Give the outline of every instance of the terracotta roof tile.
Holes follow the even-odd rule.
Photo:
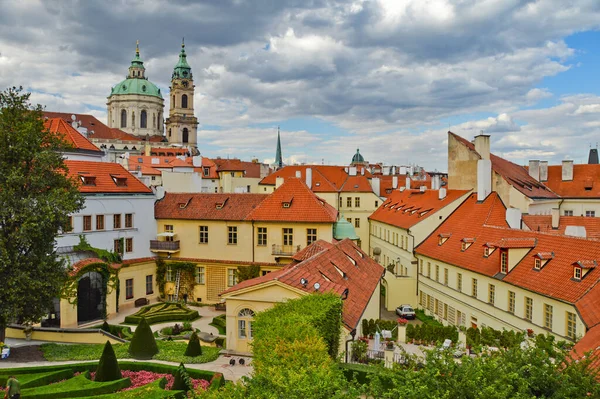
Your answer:
[[[311,245],[304,248],[293,256],[293,259],[298,262],[303,261],[319,253],[332,247],[334,245],[326,241],[320,239],[315,242]]]
[[[111,163],[87,161],[66,160],[65,163],[68,169],[68,175],[76,180],[80,183],[79,190],[82,193],[135,193],[152,194],[152,190],[150,189],[120,165],[115,163]],[[118,175],[126,179],[125,185],[118,185],[115,179]],[[86,176],[88,177],[88,184],[82,183]]]
[[[244,172],[244,176],[250,178],[261,178],[261,164],[254,162],[242,161],[239,159],[227,159],[217,158],[212,160],[217,166],[217,172],[235,171]]]
[[[78,131],[62,119],[58,118],[49,118],[44,121],[44,126],[51,132],[61,137],[76,149],[91,151],[99,154],[103,154],[103,152]]]
[[[575,216],[559,216],[559,224],[557,229],[552,228],[552,215],[523,215],[523,221],[532,231],[539,231],[551,234],[565,234],[566,226],[583,226],[586,230],[587,237],[592,238],[600,238],[600,218],[595,217]]]
[[[368,178],[363,175],[357,175],[355,176],[349,176],[341,187],[340,192],[372,192],[373,190],[370,183]]]
[[[172,147],[168,148],[156,147],[152,147],[149,153],[153,156],[168,156],[173,157],[179,155],[185,156],[189,156],[190,154],[188,149],[184,148],[178,148]]]
[[[349,329],[356,328],[372,296],[378,294],[375,290],[384,272],[384,268],[373,260],[350,240],[348,239],[334,244],[330,247],[301,262],[287,266],[282,269],[254,279],[244,281],[220,294],[225,296],[240,290],[252,287],[275,280],[292,287],[310,293],[315,292],[314,283],[320,283],[320,292],[333,292],[340,295],[348,288],[348,297],[343,303],[343,322]],[[304,286],[301,283],[301,279],[305,279],[309,282]],[[317,242],[311,245],[322,245]]]
[[[231,220],[240,221],[247,220],[252,211],[263,201],[267,198],[266,194],[233,193],[225,194],[199,193],[167,193],[162,199],[156,202],[155,207],[155,219],[162,219],[212,220]],[[217,204],[223,204],[221,208],[217,210]]]
[[[71,267],[69,271],[69,276],[74,276],[78,274],[82,269],[89,265],[99,263],[104,264],[108,264],[112,269],[116,270],[120,268],[120,264],[113,263],[109,264],[105,261],[99,258],[87,258],[74,263]]]
[[[571,355],[575,361],[588,355],[592,360],[590,366],[591,368],[596,370],[600,369],[600,325],[590,328],[586,333],[576,344],[571,351]],[[600,381],[600,373],[595,378]],[[600,302],[595,305],[600,309]]]
[[[562,165],[554,165],[548,166],[548,179],[544,184],[563,198],[600,198],[600,164],[573,164],[573,180],[569,181],[562,181]]]
[[[312,172],[312,191],[317,192],[337,192],[341,191],[343,186],[350,176],[345,170],[346,167],[340,166],[310,165],[295,165],[282,168],[265,177],[259,184],[264,185],[276,185],[276,177],[291,178],[295,178],[298,171],[301,179],[305,182],[306,176],[306,169],[311,168]],[[348,188],[349,192],[357,183],[361,189],[365,188],[364,183],[361,177]],[[364,176],[368,179],[372,177],[371,173],[366,170]],[[358,168],[358,175],[362,176],[360,168]]]

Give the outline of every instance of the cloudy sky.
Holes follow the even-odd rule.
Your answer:
[[[164,1],[147,0],[99,1],[68,1],[0,0],[0,88],[23,85],[49,111],[92,113],[105,122],[106,100],[112,86],[124,78],[138,39],[148,78],[166,92],[183,36],[196,84],[196,115],[199,120],[199,148],[205,156],[256,157],[269,162],[274,159],[277,125],[281,126],[283,151],[286,162],[347,164],[358,147],[368,161],[395,164],[417,163],[429,169],[446,170],[447,130],[451,130],[469,139],[482,130],[492,136],[492,151],[522,165],[534,158],[556,163],[565,158],[586,163],[589,148],[600,140],[600,0],[244,0]]]

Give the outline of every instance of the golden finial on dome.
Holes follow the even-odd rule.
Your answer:
[[[139,56],[139,40],[136,40],[136,55]]]

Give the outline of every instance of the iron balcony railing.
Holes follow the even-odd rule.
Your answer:
[[[150,240],[150,249],[153,251],[179,251],[180,247],[180,242],[179,240],[175,241],[166,241],[154,240]]]
[[[272,255],[292,256],[293,255],[300,251],[301,248],[300,245],[295,246],[293,245],[281,245],[273,244],[272,247]]]

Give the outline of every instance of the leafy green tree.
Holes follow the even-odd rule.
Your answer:
[[[56,235],[68,225],[68,215],[81,209],[84,201],[78,190],[77,182],[68,177],[66,167],[61,153],[68,149],[68,145],[61,139],[44,128],[41,105],[32,106],[29,101],[30,94],[22,92],[22,88],[10,88],[0,94],[0,193],[0,273],[3,282],[0,291],[0,341],[4,341],[6,325],[11,322],[36,322],[50,310],[53,298],[58,297],[66,276],[64,260],[58,257],[54,249]]]
[[[130,355],[135,359],[146,360],[150,359],[159,352],[154,335],[149,325],[143,316],[135,330],[134,334],[130,343],[129,350]]]
[[[238,283],[247,280],[260,276],[260,266],[256,265],[251,265],[249,266],[239,266],[236,271],[237,279]]]
[[[173,385],[171,390],[180,390],[186,392],[192,389],[193,385],[191,380],[183,363],[180,364],[175,373]]]
[[[118,380],[122,378],[122,376],[115,353],[109,341],[107,340],[102,354],[100,359],[98,365],[95,377],[95,381],[101,382]]]

